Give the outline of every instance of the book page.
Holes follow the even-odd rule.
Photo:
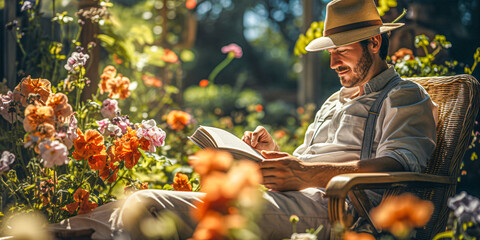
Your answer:
[[[215,141],[216,142],[218,147],[221,148],[226,148],[237,149],[248,153],[252,155],[257,156],[261,159],[265,158],[258,152],[251,147],[240,139],[231,133],[222,129],[211,127],[201,126],[204,130],[208,132]]]

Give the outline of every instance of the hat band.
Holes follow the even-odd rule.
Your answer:
[[[337,27],[331,29],[325,30],[324,36],[326,36],[338,33],[365,27],[380,25],[383,25],[383,22],[380,20],[368,20],[370,21],[366,21],[349,24]]]

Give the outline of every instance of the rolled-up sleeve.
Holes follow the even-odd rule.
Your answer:
[[[421,172],[425,169],[427,162],[434,150],[436,142],[436,120],[437,108],[424,89],[412,82],[408,82],[390,92],[389,96],[385,101],[380,114],[386,117],[380,118],[376,129],[381,131],[380,139],[376,151],[376,157],[391,157],[400,163],[403,167],[405,171],[417,172]]]

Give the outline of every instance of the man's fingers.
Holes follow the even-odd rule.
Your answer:
[[[251,145],[251,138],[252,132],[250,131],[245,131],[243,136],[241,140],[250,145]]]
[[[254,147],[256,147],[261,140],[263,136],[264,136],[266,132],[265,128],[261,126],[257,126],[257,127],[252,134],[251,140],[253,148]]]

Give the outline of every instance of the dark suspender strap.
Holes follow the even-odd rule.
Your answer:
[[[367,119],[365,124],[365,128],[360,156],[360,160],[369,159],[371,158],[371,156],[375,134],[376,122],[381,108],[384,101],[391,89],[392,89],[402,80],[398,75],[390,80],[386,87],[382,91],[371,107],[369,111]]]

